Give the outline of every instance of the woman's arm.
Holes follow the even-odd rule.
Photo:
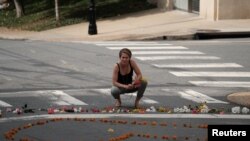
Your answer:
[[[131,65],[133,68],[136,75],[135,80],[136,81],[137,80],[141,80],[142,79],[142,75],[141,71],[136,62],[132,59],[130,61]]]

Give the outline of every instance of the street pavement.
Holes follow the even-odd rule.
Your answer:
[[[66,112],[58,114],[46,114],[50,111],[36,108],[35,115],[33,113],[17,114],[13,118],[13,114],[9,117],[4,114],[0,121],[1,125],[0,132],[1,133],[0,140],[41,140],[59,140],[63,141],[74,140],[96,140],[100,141],[109,140],[128,140],[132,141],[141,140],[146,140],[150,141],[159,140],[207,140],[207,126],[213,124],[249,124],[249,115],[241,114],[186,114],[179,113],[175,114],[160,114],[156,113],[136,114],[141,111],[138,111],[133,114],[127,113],[113,114],[98,112],[93,115],[94,111],[85,112],[84,110],[78,114],[71,113],[73,109],[67,109],[69,114]],[[170,13],[165,13],[170,21],[165,21],[166,25],[168,22],[170,27],[166,28],[162,28],[161,32],[154,34],[146,31],[154,31],[148,27],[154,28],[154,24],[164,27],[164,22],[161,23],[154,23],[150,26],[143,26],[143,22],[136,23],[137,17],[123,25],[135,24],[141,25],[128,28],[128,32],[121,30],[122,26],[115,26],[109,20],[97,21],[99,34],[91,36],[87,34],[88,23],[84,23],[41,32],[35,32],[11,30],[4,28],[0,34],[5,36],[0,37],[7,39],[16,39],[39,40],[61,42],[94,42],[101,43],[98,41],[147,40],[161,40],[163,37],[171,39],[190,39],[193,35],[195,30],[186,28],[182,31],[176,27],[175,31],[174,24],[170,24],[175,22],[173,17],[172,22],[169,17]],[[227,98],[244,106],[249,106],[249,92],[241,94],[236,93],[231,95]],[[184,16],[190,16],[190,18],[201,18],[196,15],[178,11],[174,11],[175,16],[179,15],[179,19],[175,20],[185,19]],[[157,17],[146,15],[140,15],[149,21],[155,22]],[[55,96],[51,96],[54,101],[56,96],[61,95],[64,97],[68,95],[62,92],[52,91]],[[129,16],[114,20],[114,23],[121,23],[131,18]],[[164,18],[164,13],[159,11],[159,22]],[[27,95],[35,96],[34,92],[23,92]],[[113,28],[104,25],[105,21],[107,25],[113,25]],[[35,98],[32,98],[32,103],[36,103]],[[134,30],[141,27],[142,30]],[[164,29],[167,29],[168,31],[163,33]],[[185,27],[185,22],[183,22],[183,27]],[[103,27],[99,26],[102,22]],[[187,25],[189,20],[185,21]],[[192,32],[183,32],[186,30]],[[40,95],[46,95],[45,92]],[[81,103],[84,107],[85,103]],[[18,99],[22,104],[21,99]],[[218,28],[214,31],[220,30]],[[206,29],[210,27],[208,25]],[[107,29],[101,29],[105,27]],[[97,103],[93,103],[95,106]],[[215,23],[210,21],[207,22]],[[243,20],[238,20],[243,22]],[[102,97],[102,99],[107,100]]]
[[[8,29],[4,27],[0,27],[0,38],[7,39],[32,40],[54,41],[59,42],[86,42],[109,41],[153,40],[190,40],[200,38],[206,38],[206,36],[210,38],[234,37],[250,37],[250,19],[225,20],[213,21],[205,19],[196,14],[176,10],[174,11],[162,11],[158,9],[154,9],[135,13],[99,20],[97,20],[97,25],[98,35],[88,35],[88,22],[84,22],[79,24],[71,25],[53,29],[39,32],[29,31],[24,31],[12,29]],[[250,92],[237,92],[228,96],[228,100],[235,103],[245,106],[250,107]]]

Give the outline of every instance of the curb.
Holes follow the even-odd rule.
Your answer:
[[[187,34],[185,35],[163,35],[152,37],[146,37],[140,40],[150,41],[155,40],[193,40],[195,36],[194,34]]]
[[[30,40],[27,38],[14,38],[4,37],[0,37],[1,40],[16,40],[21,41]]]
[[[152,37],[147,37],[140,39],[137,40],[141,40],[149,41],[153,40],[199,40],[212,39],[229,38],[245,38],[250,37],[250,31],[236,32],[224,32],[214,31],[212,32],[208,30],[202,30],[192,34],[176,35],[160,35]]]
[[[156,40],[154,41],[165,40],[202,40],[211,39],[230,38],[245,38],[250,37],[250,31],[246,31],[238,32],[240,31],[232,32],[222,32],[218,30],[209,30],[203,29],[205,30],[200,29],[202,30],[198,30],[194,33],[188,33],[180,35],[170,35],[164,34],[164,33],[159,35],[143,36],[139,37],[139,36],[131,38],[131,36],[122,38],[122,40],[131,41],[151,41]],[[19,40],[29,40],[29,38],[19,37],[21,38],[13,37],[14,38],[8,37],[0,37],[0,39]],[[119,40],[121,40],[120,38]]]
[[[246,31],[240,32],[236,31],[238,32],[198,32],[194,34],[194,38],[195,40],[206,39],[210,39],[225,38],[243,38],[250,37],[250,31]]]

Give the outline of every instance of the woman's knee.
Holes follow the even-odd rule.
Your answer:
[[[116,98],[120,98],[119,97],[120,92],[118,91],[120,91],[119,88],[118,88],[114,86],[112,86],[111,90],[111,94],[114,98],[118,99]]]
[[[141,86],[146,88],[148,83],[147,80],[141,80]]]

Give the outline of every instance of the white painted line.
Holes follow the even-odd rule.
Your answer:
[[[134,99],[137,95],[137,94],[135,91],[134,93],[130,93],[124,94],[121,95],[121,99],[124,99],[128,101],[132,98],[129,98],[129,96],[133,96]],[[158,102],[154,100],[148,98],[144,96],[141,100],[143,102],[141,103],[153,104],[157,104]]]
[[[135,47],[129,46],[125,46],[121,47],[107,47],[108,49],[113,50],[119,50],[123,48],[127,48],[131,50],[155,50],[170,49],[188,49],[188,48],[181,46],[149,46],[147,47],[143,46],[145,47],[139,46]]]
[[[0,107],[11,107],[13,106],[1,100],[0,101]]]
[[[189,81],[189,83],[199,86],[203,86],[216,87],[250,87],[250,82],[241,82],[237,81],[239,82],[235,81]]]
[[[195,64],[166,64],[168,65],[164,64],[160,65],[161,64],[154,64],[152,65],[158,68],[233,68],[244,67],[240,65],[235,63],[197,63]]]
[[[66,104],[71,105],[89,105],[85,103],[67,94],[62,91],[54,91],[52,92],[56,97],[57,98],[55,102],[56,103],[58,103],[58,105],[66,105],[64,104],[68,105]]]
[[[201,93],[191,90],[185,90],[184,92],[180,91],[181,92],[178,92],[182,98],[183,98],[193,101],[197,103],[205,103],[203,102],[210,103],[219,103],[228,104],[228,102],[226,102],[219,100],[213,98]]]
[[[154,56],[148,57],[149,56],[145,57],[134,57],[136,58],[143,61],[148,60],[153,60],[151,61],[156,60],[171,60],[175,59],[174,60],[178,59],[189,60],[198,60],[196,59],[203,60],[216,60],[220,59],[219,57],[211,56]]]
[[[182,77],[250,77],[250,72],[197,72],[181,71],[171,71],[169,72],[177,76]]]
[[[151,104],[157,104],[158,102],[154,100],[144,97],[143,96],[142,100],[144,103]]]
[[[50,99],[48,100],[55,104],[58,105],[89,105],[85,103],[65,93],[62,91],[56,90],[54,91],[39,91],[40,94],[45,94],[43,93],[49,94],[45,97]]]
[[[10,92],[0,93],[0,98],[2,97],[6,98],[4,97],[31,97],[50,96],[51,90],[44,90],[42,91],[26,91]],[[67,92],[72,93],[69,95],[74,96],[94,96],[98,95],[94,93],[90,93],[86,91],[86,89],[74,89],[70,90],[67,90]],[[80,93],[78,92],[81,91]]]
[[[250,119],[250,115],[248,114],[203,114],[180,114],[182,113],[174,114],[120,114],[114,113],[116,114],[55,114],[51,115],[47,114],[43,115],[23,116],[16,117],[2,118],[0,119],[0,123],[17,121],[21,121],[38,120],[47,119],[58,118],[62,118],[66,119],[71,118],[97,118],[95,119],[104,118],[141,118],[148,119],[146,118],[153,119],[151,118],[160,119]]]
[[[158,54],[204,54],[204,53],[197,51],[134,51],[133,54],[136,55],[143,55]]]
[[[109,88],[106,88],[102,89],[91,89],[91,91],[92,91],[103,94],[111,96],[111,89]]]
[[[163,46],[172,45],[170,44],[165,44],[151,43],[138,43],[134,42],[136,43],[130,42],[132,43],[110,43],[96,44],[98,46],[129,46],[127,45],[132,46],[153,46],[151,45]]]
[[[111,96],[111,90],[109,89],[92,89],[92,91],[99,92],[99,93]],[[150,99],[144,96],[142,99],[142,102],[145,103],[150,104],[154,104],[159,103],[157,101]],[[128,100],[129,99],[129,95],[130,96],[136,97],[137,96],[137,92],[133,92],[135,93],[129,93],[123,94],[122,93],[121,98],[124,99]]]
[[[93,92],[101,93],[106,95],[111,96],[111,94],[110,89],[106,88],[108,89],[92,89],[89,91],[95,91]],[[169,97],[169,94],[165,93],[158,93],[157,96],[164,96],[168,95]],[[152,92],[145,94],[148,96],[155,96],[155,93],[150,93]],[[95,94],[92,93],[88,96],[92,96]]]

